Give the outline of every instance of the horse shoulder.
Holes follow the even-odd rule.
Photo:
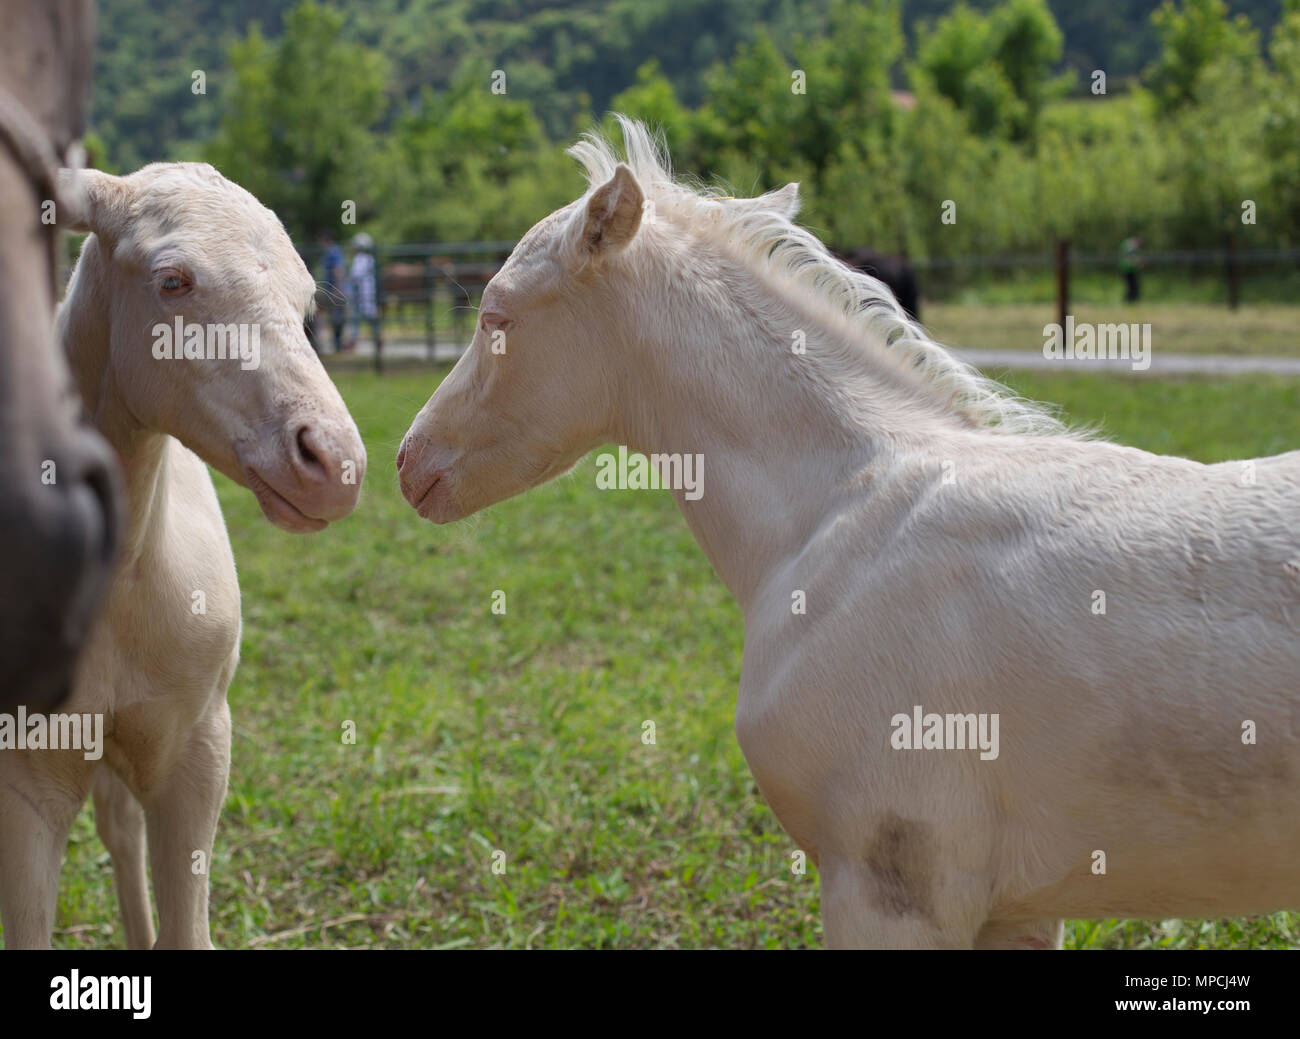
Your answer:
[[[241,622],[239,591],[232,554],[210,476],[196,456],[174,442],[168,462],[168,490],[165,505],[156,522],[162,525],[138,560],[119,567],[105,610],[98,620],[78,670],[74,708],[113,714],[118,743],[128,711],[138,747],[124,756],[131,759],[166,757],[195,719],[210,708],[214,697],[223,696],[238,657]]]
[[[189,651],[204,650],[203,673],[213,673],[212,663],[221,663],[238,645],[241,622],[241,602],[236,567],[225,522],[211,476],[204,462],[178,442],[172,441],[170,462],[172,479],[166,519],[167,529],[154,568],[155,591],[176,619],[179,634]]]

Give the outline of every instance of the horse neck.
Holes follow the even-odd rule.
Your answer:
[[[692,296],[688,304],[674,299],[675,323],[671,341],[637,332],[616,398],[613,438],[639,452],[703,456],[703,495],[691,502],[682,488],[672,490],[679,508],[714,569],[745,611],[771,575],[805,546],[837,503],[863,499],[865,471],[880,472],[913,450],[930,452],[936,442],[959,428],[937,403],[927,401],[890,362],[846,341],[844,331],[784,288],[737,268],[720,277],[679,280],[676,289]],[[631,314],[632,328],[652,329],[663,323],[662,301],[648,300],[645,314]],[[794,354],[792,334],[795,328],[806,333],[806,353]]]
[[[113,362],[110,270],[101,245],[93,234],[85,242],[58,315],[58,337],[91,420],[119,456],[127,491],[127,528],[119,565],[132,564],[156,542],[168,487],[167,459],[170,436],[146,429],[131,415],[118,386],[121,374]]]

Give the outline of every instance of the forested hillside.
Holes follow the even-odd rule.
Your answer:
[[[1068,236],[1082,249],[1111,250],[1121,238],[1140,232],[1152,248],[1300,246],[1300,0],[1245,3],[1222,0],[984,0],[969,5],[930,0],[579,0],[390,0],[353,4],[310,1],[104,0],[94,126],[98,160],[109,169],[130,169],[154,158],[206,158],[272,206],[301,241],[339,225],[344,212],[385,242],[512,238],[545,212],[573,198],[580,184],[562,148],[611,108],[662,126],[678,169],[750,193],[798,180],[804,201],[802,219],[835,245],[870,243],[924,257],[1035,251]],[[191,88],[200,71],[206,92]]]
[[[391,91],[413,100],[423,87],[447,88],[464,62],[478,60],[509,69],[519,90],[528,92],[547,131],[556,135],[569,131],[574,116],[587,110],[604,111],[613,97],[635,81],[637,69],[652,57],[686,104],[699,103],[710,66],[731,57],[739,43],[750,40],[765,26],[778,41],[823,35],[828,29],[832,0],[367,0],[363,4],[333,2],[344,17],[344,36],[384,53],[392,66]],[[204,139],[218,124],[216,106],[193,105],[188,94],[191,71],[202,68],[216,80],[227,67],[226,50],[256,21],[270,40],[282,35],[284,18],[298,0],[100,0],[100,39],[95,106],[95,124],[114,161],[128,167],[173,154],[186,143]],[[1075,89],[1083,89],[1086,73],[1101,67],[1119,81],[1135,75],[1156,56],[1159,41],[1150,21],[1157,0],[1049,0],[1065,40],[1059,68],[1079,71]],[[953,0],[901,0],[901,21],[910,42],[920,28],[954,8]],[[1267,34],[1277,19],[1282,0],[1232,0],[1227,6]],[[971,8],[987,12],[997,0],[969,0]],[[902,67],[891,70],[895,86],[907,86]],[[329,90],[329,71],[319,70],[321,90]]]

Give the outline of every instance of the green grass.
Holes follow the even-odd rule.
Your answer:
[[[710,570],[666,493],[597,492],[590,458],[575,474],[450,528],[436,528],[418,519],[397,492],[392,460],[400,437],[439,377],[424,373],[387,377],[340,375],[341,387],[367,440],[370,464],[363,500],[352,518],[318,535],[293,537],[267,525],[249,493],[217,477],[240,571],[244,605],[243,660],[230,693],[235,725],[232,780],[213,861],[213,939],[223,947],[786,947],[820,945],[816,870],[791,875],[792,844],[761,800],[731,730],[744,630],[740,614]],[[1275,379],[1170,382],[1074,375],[1015,377],[1020,392],[1060,402],[1078,420],[1103,422],[1120,440],[1212,460],[1299,447],[1300,382]],[[1300,914],[1239,921],[1072,923],[1066,941],[1075,947],[1300,946]],[[86,812],[77,822],[63,874],[56,943],[65,947],[122,945],[108,861]],[[507,593],[504,617],[489,610],[497,589]],[[656,722],[657,743],[640,742],[645,720]],[[356,723],[356,745],[340,742],[347,719]],[[505,852],[505,874],[491,870],[495,850]]]

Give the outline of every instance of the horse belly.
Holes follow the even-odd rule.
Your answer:
[[[1182,838],[1151,842],[1142,833],[1116,832],[1096,840],[1096,849],[1081,848],[1077,866],[1058,881],[1021,895],[1000,897],[993,913],[994,917],[1113,918],[1201,918],[1261,914],[1300,907],[1300,820],[1294,815],[1284,821],[1273,816],[1229,828],[1192,826]],[[1105,852],[1103,861],[1095,853]]]

